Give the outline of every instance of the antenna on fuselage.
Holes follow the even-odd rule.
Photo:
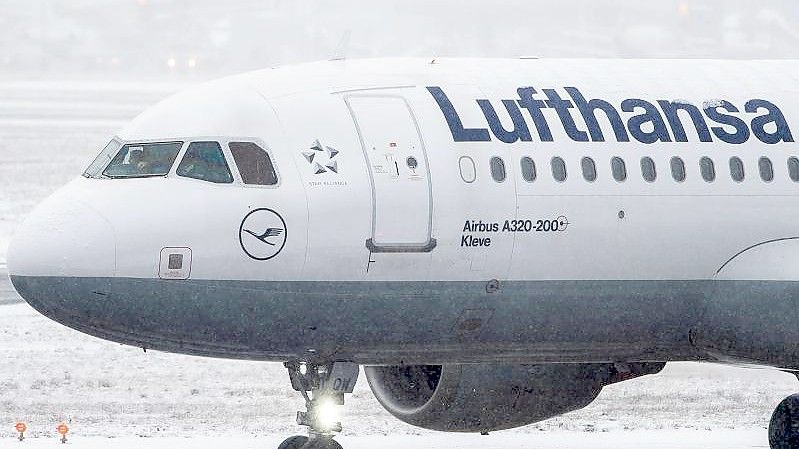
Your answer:
[[[337,60],[345,60],[349,47],[351,34],[351,30],[346,30],[343,34],[337,46],[333,55],[330,60],[332,61]]]

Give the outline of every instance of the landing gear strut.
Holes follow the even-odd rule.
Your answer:
[[[334,439],[334,435],[342,430],[341,424],[337,418],[337,408],[344,404],[344,393],[352,393],[358,377],[359,369],[357,364],[349,362],[339,362],[324,364],[318,364],[294,362],[287,362],[283,365],[288,369],[292,387],[303,395],[306,405],[306,411],[298,411],[297,416],[297,425],[308,426],[308,436],[293,436],[283,441],[278,449],[343,449]]]
[[[799,448],[799,394],[794,394],[783,400],[777,407],[774,412],[770,421],[768,430],[770,447],[773,449],[795,449]]]

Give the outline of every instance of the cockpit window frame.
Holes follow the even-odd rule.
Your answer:
[[[211,186],[216,186],[222,188],[231,186],[260,189],[276,189],[282,185],[282,176],[278,161],[274,151],[261,139],[256,137],[228,136],[199,136],[152,139],[125,139],[115,136],[108,143],[116,142],[118,148],[98,170],[97,175],[93,176],[85,169],[83,176],[95,179],[111,180],[128,179],[163,178],[168,178],[202,182]],[[110,164],[118,151],[127,145],[170,143],[178,143],[182,144],[170,169],[165,175],[157,175],[130,177],[110,177],[103,174]],[[202,180],[184,177],[177,175],[177,170],[190,144],[194,142],[206,142],[204,141],[217,142],[220,146],[233,179],[233,183],[214,183]],[[238,166],[229,147],[230,142],[242,142],[253,143],[266,152],[272,164],[277,181],[274,185],[257,185],[244,183]],[[89,167],[96,161],[96,157]],[[98,157],[104,154],[101,152]]]
[[[279,188],[282,184],[282,176],[274,152],[265,143],[262,139],[254,137],[222,136],[195,136],[183,139],[184,145],[177,157],[175,162],[168,175],[169,177],[196,182],[201,182],[220,187],[220,188],[233,186],[246,188],[271,189]],[[190,144],[194,142],[202,142],[204,141],[210,141],[219,143],[234,180],[234,182],[221,184],[213,183],[197,179],[182,177],[177,174],[177,170]],[[277,183],[273,185],[259,185],[245,184],[241,175],[237,164],[229,147],[230,142],[250,142],[257,145],[268,154],[273,166],[277,179]]]
[[[237,185],[247,188],[264,189],[274,189],[279,188],[282,184],[282,178],[278,162],[273,151],[270,148],[262,139],[251,137],[226,137],[226,138],[218,140],[223,147],[225,154],[229,159],[229,164],[236,180]],[[252,143],[256,145],[268,155],[276,177],[277,183],[270,185],[246,184],[243,180],[237,163],[229,146],[230,142],[241,143]]]
[[[136,179],[159,178],[164,178],[168,177],[176,165],[187,146],[187,142],[185,140],[177,139],[160,139],[156,140],[143,140],[121,141],[122,145],[118,148],[117,153],[124,148],[128,146],[161,145],[180,144],[180,147],[177,152],[175,158],[172,162],[169,170],[163,174],[145,174],[133,176],[112,176],[105,173],[108,169],[116,154],[106,163],[100,173],[103,179],[119,180],[120,179]]]
[[[218,185],[234,185],[238,182],[231,168],[231,158],[224,150],[221,142],[213,139],[197,140],[185,143],[187,144],[179,153],[179,157],[176,162],[170,170],[170,173],[174,171],[177,178],[195,180]],[[216,181],[202,177],[194,176],[188,173],[178,173],[178,171],[186,160],[186,156],[191,148],[195,145],[201,145],[208,144],[215,145],[214,150],[218,150],[222,155],[222,160],[227,175],[229,175],[229,181]]]
[[[189,142],[194,140],[194,138],[137,139],[124,139],[118,136],[114,136],[82,174],[85,178],[104,180],[138,179],[159,178],[164,178],[171,177]],[[170,144],[171,143],[180,143],[181,147],[178,152],[176,157],[172,164],[169,171],[165,174],[158,174],[130,177],[118,176],[120,177],[104,175],[117,153],[126,146],[135,145]],[[117,144],[116,150],[107,159],[103,165],[99,165],[95,167],[97,174],[93,175],[87,171],[104,153],[107,148],[112,142]]]
[[[124,141],[115,136],[102,148],[104,149],[99,153],[85,169],[82,174],[83,177],[91,179],[112,179],[103,174],[113,160],[116,155],[126,144]]]

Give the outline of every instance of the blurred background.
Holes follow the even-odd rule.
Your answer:
[[[708,0],[704,1],[668,0],[643,2],[639,0],[483,1],[354,0],[342,1],[252,0],[224,1],[197,0],[0,0],[0,77],[65,78],[98,77],[116,79],[201,79],[277,65],[338,57],[412,56],[589,57],[792,58],[799,43],[799,3],[789,0]]]

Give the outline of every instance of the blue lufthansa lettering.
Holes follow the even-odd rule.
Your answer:
[[[736,113],[739,112],[738,108],[726,100],[707,101],[704,107],[705,113],[709,118],[717,123],[733,127],[736,132],[730,133],[722,127],[711,127],[712,132],[720,139],[726,143],[735,144],[741,144],[745,142],[749,139],[750,133],[746,123],[738,117],[720,112],[719,109],[723,109],[728,112]]]
[[[643,109],[644,113],[631,117],[628,121],[628,126],[630,134],[637,140],[643,143],[650,144],[658,141],[667,142],[671,141],[668,131],[661,115],[656,106],[642,99],[627,99],[622,102],[622,111],[627,112],[635,112],[636,109]],[[644,131],[643,125],[647,123],[652,123],[652,131]]]
[[[596,116],[596,111],[600,110],[606,114],[618,142],[628,142],[629,138],[623,120],[615,107],[605,100],[598,99],[594,99],[587,101],[579,90],[574,87],[566,87],[564,88],[572,98],[587,125],[592,141],[597,142],[605,142],[603,133]]]
[[[546,102],[547,106],[555,110],[559,117],[566,133],[572,140],[580,142],[587,142],[589,139],[587,133],[578,129],[570,112],[569,109],[573,108],[572,102],[562,99],[554,89],[543,89],[544,94],[549,98]]]
[[[503,103],[512,121],[514,127],[512,131],[505,129],[500,120],[494,108],[491,104],[489,100],[482,99],[478,99],[477,102],[487,120],[493,134],[501,141],[507,143],[512,143],[518,141],[531,141],[532,137],[522,114],[516,102],[512,100],[502,100]]]
[[[461,120],[453,105],[447,96],[440,87],[428,87],[427,89],[436,101],[443,114],[451,132],[455,142],[474,141],[490,141],[491,139],[488,130],[483,128],[464,128]]]
[[[689,142],[685,129],[679,116],[679,111],[684,111],[688,113],[692,121],[697,132],[698,137],[701,142],[712,142],[710,131],[699,108],[692,104],[686,102],[682,102],[659,100],[658,102],[670,126],[676,142]]]
[[[794,142],[792,134],[783,114],[779,108],[771,102],[760,99],[754,99],[749,101],[745,105],[745,111],[748,113],[756,113],[761,109],[765,109],[769,112],[765,115],[756,117],[752,120],[751,125],[752,133],[762,142],[769,144],[775,144],[781,142]],[[765,128],[768,123],[775,123],[775,132],[769,133]]]
[[[762,142],[769,144],[794,141],[790,127],[781,109],[772,102],[761,99],[753,99],[745,102],[744,113],[756,115],[748,122],[740,117],[741,110],[727,100],[708,100],[700,107],[685,101],[658,100],[654,103],[640,98],[624,99],[620,105],[621,112],[633,114],[625,121],[618,109],[606,100],[596,98],[588,100],[577,87],[563,87],[572,100],[564,98],[554,89],[541,89],[546,99],[535,98],[539,91],[532,87],[517,88],[518,99],[501,99],[513,127],[507,129],[490,99],[476,99],[488,127],[466,128],[449,98],[439,86],[426,87],[443,114],[455,142],[486,142],[492,140],[492,136],[505,143],[533,141],[530,125],[522,110],[526,110],[541,142],[554,142],[552,131],[544,109],[553,109],[568,138],[578,142],[604,142],[606,138],[598,116],[599,110],[603,113],[617,142],[630,142],[630,136],[637,141],[647,144],[660,142],[689,142],[686,114],[700,142],[711,142],[716,138],[728,144],[743,144],[753,135]],[[587,132],[580,129],[572,111],[575,107],[586,125]]]
[[[532,96],[538,92],[532,87],[523,87],[516,90],[519,97],[518,102],[520,106],[528,111],[535,125],[540,141],[545,142],[550,142],[554,140],[548,122],[543,114],[542,109],[547,107],[543,100],[536,99]]]

